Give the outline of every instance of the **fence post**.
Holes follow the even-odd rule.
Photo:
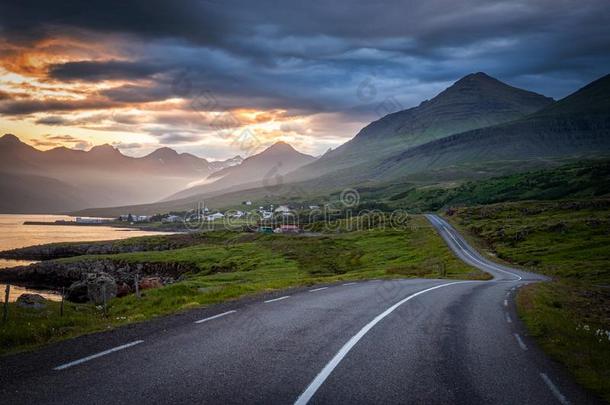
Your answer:
[[[5,293],[5,297],[3,311],[3,322],[7,322],[8,318],[8,304],[10,292],[10,284],[7,284],[6,286]]]
[[[139,274],[136,273],[135,276],[135,292],[136,298],[140,299],[139,281]]]
[[[60,308],[60,316],[63,317],[64,313],[64,303],[65,291],[65,287],[62,287],[61,299]]]
[[[107,317],[107,305],[106,292],[106,288],[105,284],[102,285],[103,305],[103,311],[104,317]]]

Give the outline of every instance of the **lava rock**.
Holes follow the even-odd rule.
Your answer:
[[[39,309],[44,309],[47,305],[47,301],[45,298],[38,294],[24,293],[26,294],[22,294],[18,297],[16,302],[18,306],[22,308]]]

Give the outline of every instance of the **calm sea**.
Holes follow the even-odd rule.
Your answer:
[[[0,251],[28,246],[57,242],[82,241],[94,241],[120,239],[138,236],[160,234],[160,232],[151,232],[103,226],[66,226],[22,225],[26,221],[37,221],[52,222],[58,220],[73,220],[73,217],[57,215],[16,215],[0,214]],[[11,286],[10,300],[14,301],[19,295],[25,292],[35,292],[52,299],[58,299],[58,295],[51,292],[35,291],[16,286]],[[28,261],[4,260],[0,259],[0,269],[10,267],[32,263]],[[4,300],[5,285],[0,284],[0,303]]]

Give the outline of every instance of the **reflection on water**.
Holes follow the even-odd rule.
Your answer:
[[[0,214],[0,251],[29,246],[49,243],[64,242],[95,241],[121,239],[138,236],[161,234],[164,232],[153,232],[103,226],[23,225],[24,221],[32,221],[53,222],[57,220],[74,220],[74,217],[59,215],[18,215]],[[37,293],[53,300],[61,300],[60,295],[55,292],[47,291],[37,291],[11,285],[10,301],[15,301],[20,294],[27,293]],[[0,259],[0,269],[33,263],[32,261],[10,260]],[[0,303],[4,300],[5,285],[0,284]]]

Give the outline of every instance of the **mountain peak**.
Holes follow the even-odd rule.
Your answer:
[[[477,73],[472,73],[465,76],[460,79],[446,90],[459,89],[477,89],[482,90],[482,89],[503,88],[510,88],[512,87],[491,76],[483,72],[475,72]]]
[[[0,138],[0,142],[8,144],[15,144],[22,143],[18,137],[13,134],[7,133]]]
[[[113,154],[120,153],[120,151],[116,148],[111,145],[106,143],[107,144],[97,145],[92,147],[88,152],[89,153],[102,154]]]
[[[164,159],[173,158],[177,156],[178,156],[178,152],[168,147],[162,147],[157,149],[148,155],[146,157],[158,159]]]
[[[283,153],[288,152],[297,152],[291,145],[283,141],[278,141],[263,151],[262,153],[272,152],[276,153],[279,152]]]

